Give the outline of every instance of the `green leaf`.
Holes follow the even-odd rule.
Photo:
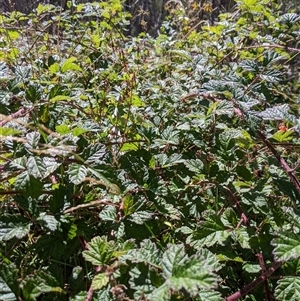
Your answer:
[[[0,127],[0,136],[13,136],[18,135],[22,133],[20,130],[12,129],[14,128],[4,127]]]
[[[78,136],[82,135],[82,134],[87,132],[89,130],[82,128],[78,127],[74,127],[76,128],[72,129],[72,133],[74,136]]]
[[[20,295],[20,291],[18,277],[18,270],[17,270],[15,265],[13,264],[7,264],[3,262],[1,263],[0,264],[0,296],[1,300],[6,301],[14,301],[18,300],[16,297]]]
[[[64,135],[70,133],[71,131],[68,125],[64,124],[60,125],[57,125],[55,128],[56,132],[57,132],[62,135]]]
[[[51,231],[56,231],[58,228],[60,224],[60,223],[53,215],[49,215],[44,212],[42,213],[41,213],[37,220],[38,221],[44,226],[50,230]]]
[[[200,289],[210,289],[216,287],[217,283],[217,278],[211,270],[211,268],[205,264],[204,260],[199,258],[196,255],[185,261],[185,263],[177,267],[173,274],[168,280],[168,284],[173,290],[178,291],[184,289],[188,292],[193,296],[196,296]]]
[[[10,288],[2,278],[0,275],[0,293],[1,301],[17,301],[16,295],[14,294]]]
[[[81,156],[85,161],[86,164],[97,165],[103,163],[103,160],[102,160],[106,154],[107,150],[105,146],[103,144],[99,143],[96,144],[92,145],[91,145],[85,148]]]
[[[62,65],[61,68],[61,72],[64,73],[68,71],[74,70],[81,71],[82,71],[82,70],[80,66],[74,63],[77,60],[76,57],[72,57],[68,58]]]
[[[129,250],[126,254],[120,257],[120,260],[126,261],[127,260],[134,262],[142,262],[146,264],[148,264],[155,267],[159,267],[160,265],[161,256],[160,252],[155,243],[154,243],[149,239],[145,239],[147,240],[142,241],[139,249],[133,249]]]
[[[19,239],[23,238],[24,236],[28,234],[30,230],[31,222],[24,217],[16,215],[6,215],[0,217],[0,241],[7,241],[15,237]]]
[[[45,165],[41,157],[36,156],[32,156],[30,157],[29,157],[26,165],[29,176],[30,175],[38,179],[39,178],[43,178],[46,174],[47,170]]]
[[[101,289],[109,283],[109,277],[104,273],[100,273],[95,276],[92,281],[92,289],[97,290]]]
[[[138,150],[139,148],[139,144],[137,143],[130,143],[124,142],[126,143],[123,143],[121,148],[120,151],[125,152],[125,151]]]
[[[283,142],[288,141],[293,139],[294,134],[294,130],[288,130],[284,132],[282,131],[278,131],[271,137],[274,139],[279,142]]]
[[[156,289],[148,296],[149,300],[156,300],[165,301],[169,300],[171,293],[170,295],[170,290],[168,286],[165,284],[163,284]]]
[[[275,293],[274,293],[276,300],[281,301],[300,300],[300,277],[296,276],[286,276],[279,280],[275,289]]]
[[[128,219],[133,222],[140,225],[144,224],[145,221],[150,220],[153,218],[154,213],[150,211],[137,211],[130,215]]]
[[[101,172],[94,168],[88,168],[88,170],[91,174],[95,176],[98,181],[102,183],[102,185],[106,187],[110,192],[116,194],[120,194],[120,188],[115,184],[108,180]]]
[[[168,248],[166,252],[164,252],[161,265],[162,265],[163,270],[163,274],[165,278],[168,278],[172,276],[176,268],[186,262],[187,258],[187,254],[185,253],[184,246],[182,245],[168,245]]]
[[[245,166],[238,165],[236,168],[236,171],[239,177],[240,177],[245,181],[250,181],[252,179],[252,175],[250,170]]]
[[[219,292],[215,291],[204,290],[200,290],[197,296],[197,301],[223,301],[224,299]]]
[[[31,132],[27,134],[26,135],[26,141],[25,146],[27,150],[31,153],[32,150],[35,150],[39,148],[39,144],[41,136],[40,133],[35,131],[36,132]]]
[[[198,174],[203,172],[203,169],[204,165],[202,161],[198,159],[189,159],[184,161],[184,165],[192,172],[194,172]]]
[[[68,101],[72,100],[72,97],[71,97],[67,95],[57,95],[55,96],[49,99],[51,100],[48,101],[53,102]]]
[[[231,233],[228,230],[223,224],[219,217],[208,217],[205,221],[201,222],[198,228],[197,229],[190,238],[191,244],[195,247],[201,247],[205,246],[209,247],[214,245],[217,244],[223,245]]]
[[[290,116],[289,111],[289,105],[287,104],[282,104],[284,105],[280,105],[269,108],[259,113],[257,115],[265,120],[280,120],[278,121],[285,120]]]
[[[83,252],[83,257],[94,265],[101,266],[104,264],[109,264],[110,260],[111,260],[114,249],[114,246],[112,242],[108,242],[105,236],[101,237],[97,236],[98,237],[94,237],[88,245],[88,250],[84,251]]]
[[[300,257],[300,236],[292,233],[293,232],[285,232],[280,234],[277,238],[273,239],[272,244],[275,247],[273,253],[275,256],[276,260],[281,261],[287,261],[291,259],[295,259]]]
[[[38,274],[34,275],[29,275],[23,280],[21,284],[22,292],[24,299],[30,301],[36,301],[38,297],[42,294],[51,292],[58,293],[62,293],[63,289],[59,287],[57,281],[54,277],[50,275],[45,272],[39,272]]]
[[[213,266],[207,265],[203,258],[198,254],[193,255],[190,257],[188,257],[184,249],[184,245],[168,245],[167,249],[163,255],[162,262],[163,274],[166,279],[166,283],[172,290],[179,291],[182,289],[184,289],[190,294],[194,296],[198,293],[200,289],[209,289],[215,287],[217,283],[217,278],[213,271]]]
[[[80,184],[85,178],[87,174],[87,170],[85,166],[80,164],[78,164],[74,163],[70,165],[68,172],[69,178],[72,183],[76,185]]]

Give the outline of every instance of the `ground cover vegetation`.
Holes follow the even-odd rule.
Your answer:
[[[197,301],[242,300],[300,300],[300,270],[299,151],[299,77],[296,63],[299,53],[300,15],[292,12],[282,14],[276,3],[268,0],[238,0],[231,12],[220,15],[214,25],[204,22],[196,28],[178,1],[169,6],[169,19],[164,22],[156,38],[143,34],[133,38],[123,34],[131,16],[122,11],[122,3],[116,0],[81,4],[68,3],[69,9],[64,11],[52,5],[41,5],[30,15],[14,12],[0,17],[0,178],[0,299],[4,301],[28,300],[193,300]]]

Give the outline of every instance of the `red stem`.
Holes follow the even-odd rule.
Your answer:
[[[250,225],[249,221],[246,215],[240,205],[238,200],[231,190],[227,187],[226,189],[231,198],[234,202],[241,216],[241,218],[246,226],[249,227]]]
[[[20,109],[16,112],[8,116],[5,116],[5,119],[1,121],[0,122],[0,126],[3,126],[4,125],[13,119],[17,117],[19,117],[23,115],[25,114],[23,113],[27,113],[25,109],[26,108],[22,108]]]
[[[262,283],[263,282],[277,269],[282,265],[282,262],[274,261],[271,266],[268,270],[255,280],[249,284],[247,285],[237,292],[233,294],[225,299],[227,301],[233,301],[237,300],[242,297],[246,295],[252,290]]]
[[[286,162],[280,155],[266,137],[259,131],[257,131],[258,136],[261,138],[265,145],[266,145],[276,158],[280,164],[283,169],[285,170],[289,177],[292,182],[299,193],[300,193],[300,183],[297,178],[293,172],[293,171]]]

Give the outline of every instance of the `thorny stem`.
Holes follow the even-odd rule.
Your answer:
[[[274,262],[273,262],[271,266],[268,270],[255,280],[249,284],[247,285],[237,292],[233,294],[225,299],[227,301],[233,301],[237,300],[242,297],[248,294],[248,293],[259,285],[266,280],[269,276],[275,272],[275,270],[279,268],[282,264],[282,262],[276,261]]]
[[[291,168],[289,166],[284,159],[280,155],[269,141],[265,136],[264,134],[259,131],[257,131],[258,136],[261,138],[265,145],[266,145],[276,158],[280,164],[283,169],[285,170],[289,177],[292,182],[299,193],[300,193],[300,183],[294,173],[294,170]]]
[[[264,287],[267,301],[271,301],[272,299],[269,287],[268,280],[269,279],[265,279],[263,283],[264,283]],[[259,262],[262,272],[262,274],[266,272],[265,264],[262,253],[259,253],[255,255],[258,257]]]
[[[248,228],[250,225],[249,221],[243,210],[240,205],[238,200],[231,190],[227,187],[226,189],[232,200],[235,204],[241,216],[241,219]]]

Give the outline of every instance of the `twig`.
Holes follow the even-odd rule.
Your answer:
[[[264,135],[264,134],[259,131],[257,131],[258,136],[261,138],[265,145],[266,145],[276,158],[280,164],[281,166],[286,172],[299,193],[300,193],[300,183],[294,173],[294,170],[291,168],[289,166],[284,159],[280,155],[269,141]]]
[[[275,270],[279,268],[282,264],[282,262],[276,261],[274,262],[273,262],[271,266],[268,270],[255,280],[249,284],[247,285],[237,292],[233,294],[225,299],[227,301],[233,301],[237,300],[242,297],[249,293],[249,292],[255,288],[268,278],[269,276],[275,272]]]
[[[272,299],[269,287],[268,280],[266,279],[262,282],[264,283],[264,287],[267,301],[271,301]],[[262,272],[262,274],[266,272],[265,264],[264,261],[262,253],[259,253],[255,255],[258,257],[259,262]]]
[[[3,126],[10,121],[17,117],[19,117],[27,114],[28,112],[29,111],[24,109],[26,108],[21,108],[21,109],[14,113],[8,116],[0,114],[0,118],[4,120],[0,121],[0,126]]]
[[[241,219],[248,228],[250,225],[249,221],[243,210],[240,205],[238,200],[231,190],[229,189],[231,188],[226,187],[226,189],[232,200],[235,204],[241,216]]]
[[[92,300],[93,293],[94,291],[92,287],[92,285],[90,285],[85,301],[88,301]],[[78,238],[84,250],[88,250],[88,244],[85,239],[81,236],[78,237]]]
[[[109,201],[110,200],[103,199],[99,199],[101,200],[97,200],[82,204],[80,204],[76,206],[69,208],[64,211],[64,214],[73,212],[79,209],[95,206],[100,205],[111,205],[117,207],[120,205],[116,204],[115,204]]]

